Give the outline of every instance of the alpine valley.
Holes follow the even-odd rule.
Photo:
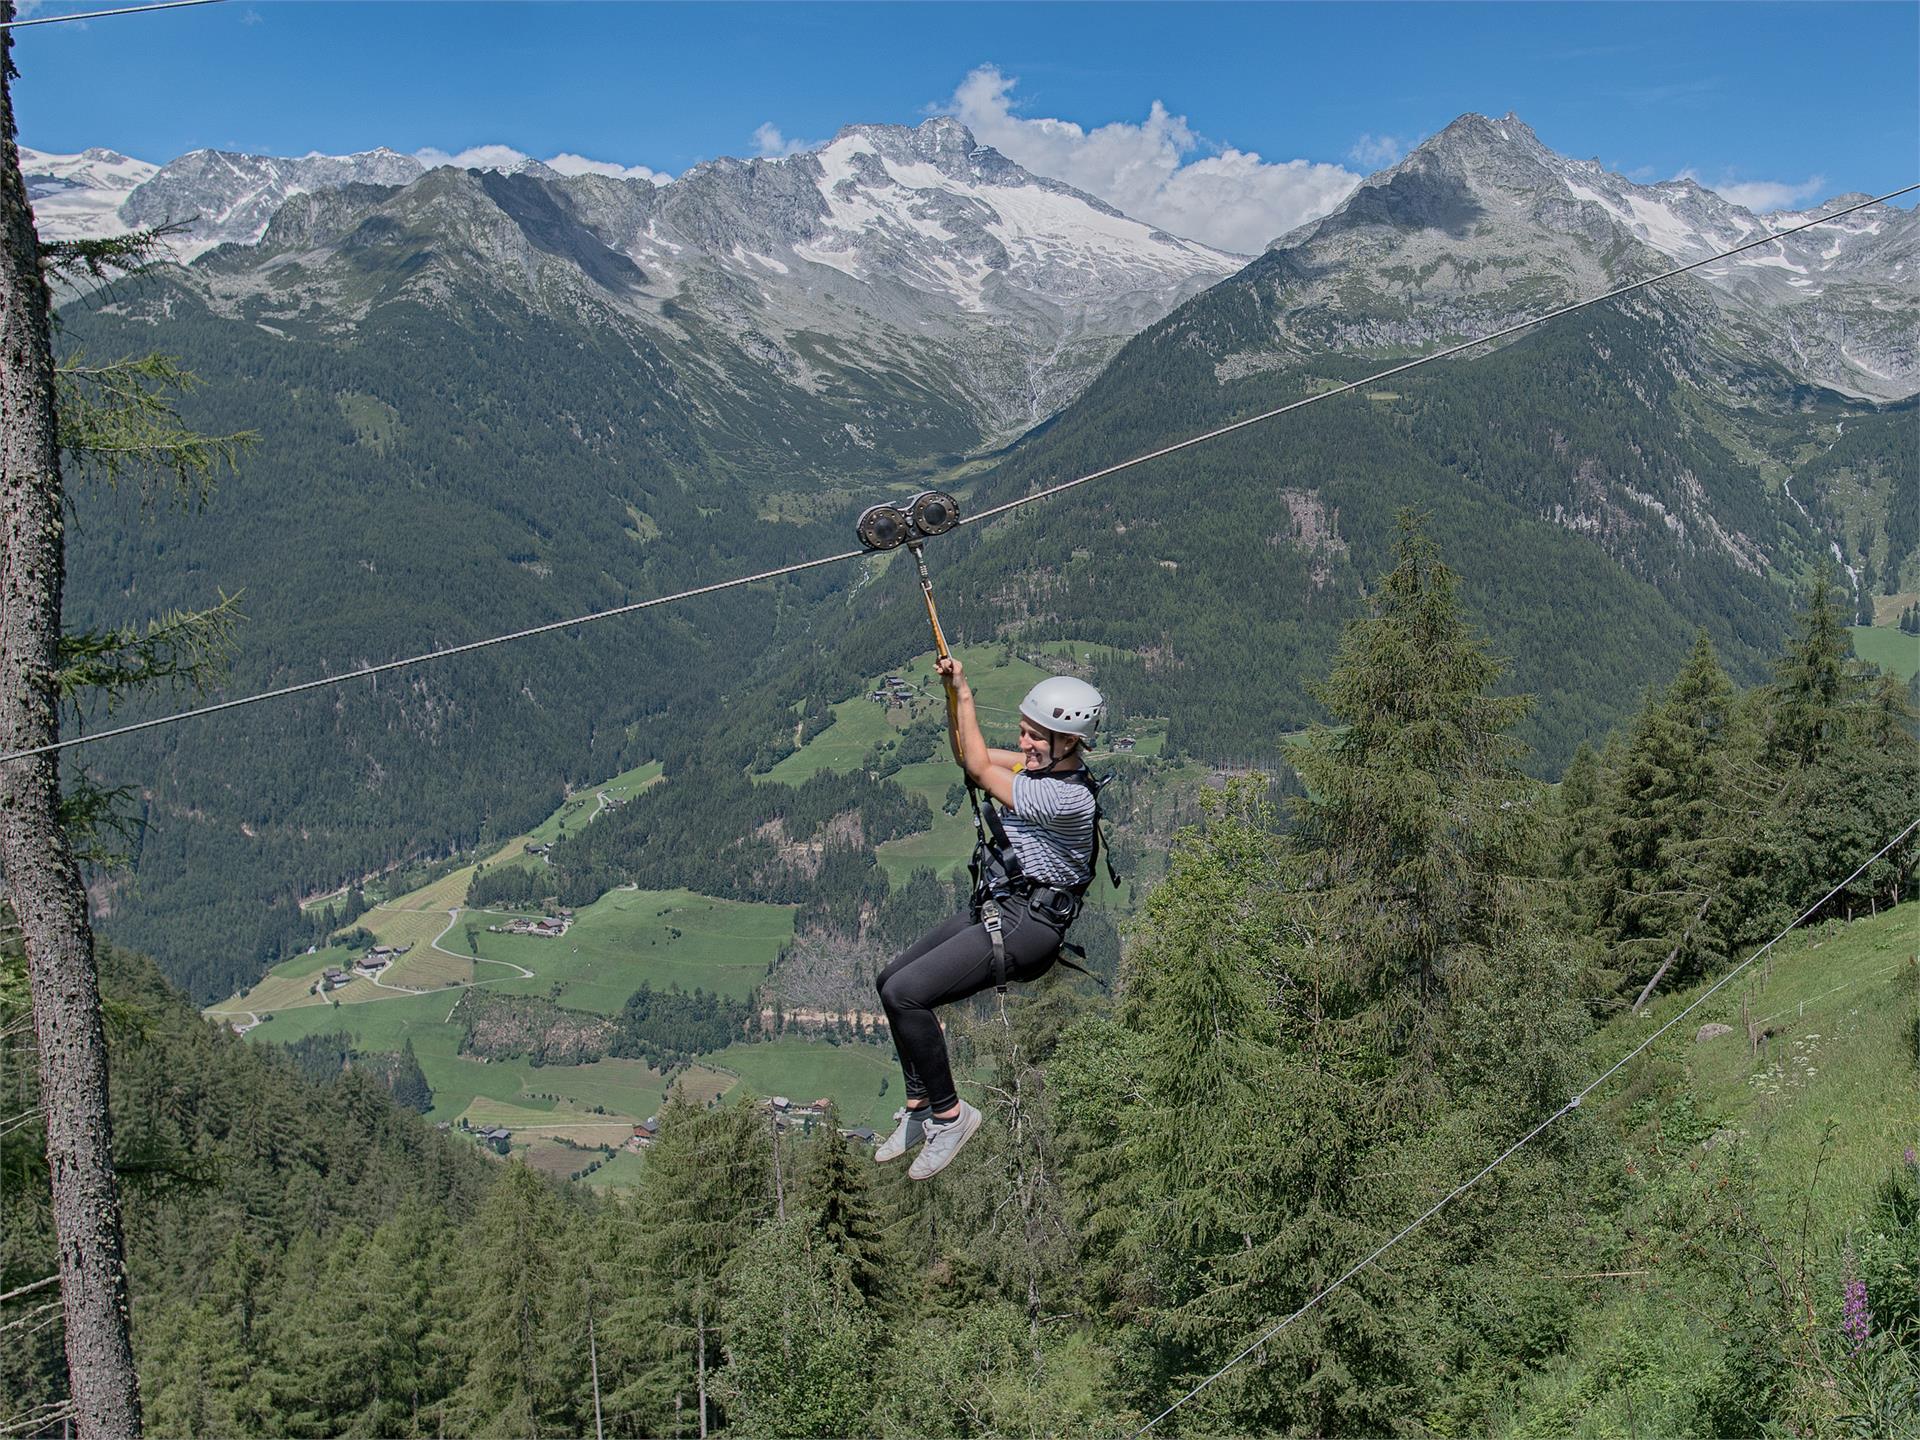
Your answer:
[[[181,260],[63,305],[59,342],[67,356],[169,352],[202,380],[182,410],[206,431],[257,430],[260,441],[202,507],[83,486],[69,556],[72,624],[126,624],[237,592],[246,616],[227,689],[236,695],[846,549],[860,507],[938,485],[977,510],[1816,216],[1753,214],[1686,180],[1645,187],[1546,149],[1518,118],[1464,117],[1251,260],[1166,234],[979,145],[957,122],[851,127],[813,153],[702,165],[668,183],[521,164],[505,170],[432,169],[396,152],[292,160],[198,152],[156,167],[105,152],[23,156],[43,224],[56,235],[178,224]],[[1390,556],[1399,508],[1423,511],[1474,616],[1537,704],[1522,730],[1542,774],[1620,722],[1706,630],[1739,680],[1757,680],[1814,565],[1836,560],[1858,608],[1920,589],[1914,410],[1920,220],[1876,206],[1549,326],[1138,468],[930,546],[950,632],[1019,662],[1077,666],[1112,696],[1124,727],[1165,735],[1159,765],[1284,770],[1285,736],[1325,714],[1311,689]],[[622,882],[763,903],[846,847],[848,905],[817,923],[862,939],[904,879],[875,849],[951,823],[888,773],[902,757],[856,750],[778,802],[780,766],[845,719],[844,705],[925,650],[924,624],[906,575],[875,559],[558,633],[89,752],[100,781],[135,786],[145,824],[133,869],[96,887],[103,926],[208,1003],[319,939],[300,901],[472,853],[529,829],[580,785],[658,761],[658,796],[602,819],[603,853],[575,859],[576,903]],[[1142,799],[1133,844],[1156,849],[1171,816]]]
[[[152,1436],[687,1436],[1910,1435],[1920,1407],[1914,899],[1920,868],[1920,526],[1915,212],[1839,195],[1816,210],[1758,216],[1685,179],[1645,186],[1550,150],[1516,117],[1466,115],[1251,257],[1171,236],[982,146],[955,121],[849,128],[812,152],[706,163],[672,179],[563,157],[465,169],[403,155],[27,155],[40,224],[54,237],[162,226],[176,258],[60,299],[62,497],[34,458],[8,490],[67,500],[64,688],[68,807],[33,832],[9,805],[9,878],[53,854],[56,823],[89,844],[102,1024],[82,944],[48,964],[34,888],[1,934],[0,1434],[133,1433],[91,1417],[81,1380],[111,1347],[111,1234],[124,1234],[133,1385]],[[907,980],[974,967],[982,989],[937,1009],[968,1118],[917,1140],[907,1114],[875,973],[966,902],[972,831],[912,551],[854,549],[861,510],[932,488],[974,518],[920,547],[945,629],[993,740],[1043,678],[1088,677],[1111,702],[1092,752],[1105,855],[1071,929],[1085,973],[1045,965],[995,998],[978,930]],[[154,381],[190,436],[254,436],[206,492],[127,466],[126,408],[83,403],[130,374]],[[209,695],[147,683],[176,665],[167,621],[226,597],[240,617]],[[9,570],[8,616],[56,593],[38,562]],[[223,697],[251,702],[124,735],[101,731]],[[104,1035],[107,1084],[77,1065],[76,1033]],[[1544,325],[1519,322],[1655,279]]]

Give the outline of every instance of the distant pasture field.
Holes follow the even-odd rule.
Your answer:
[[[567,1008],[615,1015],[641,982],[747,998],[792,932],[793,908],[722,900],[687,891],[613,890],[578,911],[565,935],[554,939],[486,932],[513,917],[507,912],[468,909],[464,898],[476,867],[464,866],[414,891],[379,903],[356,921],[384,945],[411,947],[376,983],[362,976],[324,997],[310,991],[325,968],[350,969],[361,949],[335,945],[283,962],[248,991],[206,1012],[228,1022],[270,1014],[249,1036],[274,1044],[344,1030],[362,1050],[391,1052],[410,1044],[433,1093],[432,1120],[512,1129],[514,1152],[549,1174],[571,1176],[601,1158],[601,1144],[622,1144],[635,1122],[659,1111],[672,1084],[701,1106],[734,1094],[835,1100],[845,1124],[884,1128],[900,1100],[896,1060],[887,1046],[785,1037],[767,1043],[738,1043],[668,1077],[640,1060],[607,1058],[583,1066],[536,1066],[521,1058],[486,1061],[462,1056],[460,1002],[474,987],[551,998]],[[900,784],[926,797],[936,812],[935,830],[882,848],[881,859],[898,882],[917,864],[948,871],[963,862],[972,842],[969,818],[938,813],[956,773],[945,754],[898,771]],[[1011,738],[1013,707],[1041,672],[992,646],[965,652],[993,738]],[[898,733],[887,712],[860,697],[842,711],[853,722],[819,737],[779,779],[802,779],[846,751],[856,763],[877,740]],[[652,764],[577,793],[539,827],[496,848],[486,863],[540,863],[524,851],[527,840],[588,822],[601,794],[626,799],[659,778]],[[619,1150],[586,1180],[598,1188],[632,1185],[645,1157]],[[945,713],[928,656],[902,673],[927,685],[920,713]]]
[[[934,656],[930,650],[892,673],[913,688],[914,698],[908,705],[882,706],[867,698],[885,677],[873,675],[856,696],[833,704],[834,723],[768,771],[765,780],[795,785],[822,771],[847,772],[860,768],[875,746],[893,739],[912,721],[928,716],[945,717],[944,688],[933,668]],[[963,866],[974,844],[971,815],[965,808],[950,816],[943,809],[950,788],[961,776],[944,745],[933,759],[902,765],[891,777],[899,786],[925,799],[934,813],[930,830],[877,845],[876,854],[893,885],[901,885],[916,868],[931,868],[944,878]],[[974,694],[982,729],[989,744],[1009,749],[1017,743],[1018,705],[1032,686],[1051,674],[995,645],[962,647],[958,652]],[[1057,640],[1026,647],[1032,653],[1053,655],[1085,666],[1130,653],[1074,640]],[[1157,756],[1165,744],[1166,722],[1150,720],[1128,731],[1136,740],[1135,756]],[[1104,746],[1092,753],[1095,764],[1114,753]]]
[[[944,684],[933,668],[935,657],[929,650],[892,673],[911,688],[915,697],[910,705],[883,706],[867,698],[885,677],[876,674],[856,695],[833,704],[834,723],[772,768],[764,779],[795,785],[824,770],[844,773],[857,768],[874,745],[892,738],[913,719],[945,713]],[[956,650],[975,695],[977,711],[990,744],[1011,745],[1016,737],[1019,700],[1047,673],[1021,659],[1008,657],[1003,646],[968,646]]]
[[[1920,637],[1901,632],[1895,623],[1868,627],[1852,627],[1851,632],[1855,654],[1861,659],[1872,662],[1904,682],[1910,680],[1920,668]]]
[[[625,802],[661,778],[663,768],[659,762],[650,762],[599,784],[581,787],[550,815],[520,840],[520,854],[524,856],[524,843],[552,844],[567,829],[578,831],[591,821],[602,809],[600,795],[613,802]]]
[[[736,1072],[742,1083],[759,1096],[784,1095],[798,1103],[826,1096],[836,1101],[843,1125],[867,1124],[879,1130],[902,1102],[902,1084],[896,1058],[890,1046],[851,1042],[835,1046],[817,1041],[783,1038],[764,1043],[735,1045],[706,1058],[711,1065]]]
[[[449,948],[465,949],[467,924],[480,926],[476,940],[481,958],[515,963],[535,972],[536,980],[509,978],[499,983],[506,992],[547,994],[566,1007],[614,1015],[643,981],[659,989],[674,984],[689,992],[697,988],[743,1000],[765,975],[781,945],[792,937],[792,907],[716,899],[689,892],[615,889],[580,911],[565,934],[557,939],[487,932],[486,925],[505,923],[505,912],[465,911],[446,943]]]

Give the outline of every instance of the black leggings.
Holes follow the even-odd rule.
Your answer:
[[[985,927],[964,914],[956,915],[926,934],[893,960],[877,977],[877,987],[902,1067],[908,1100],[927,1099],[935,1112],[952,1108],[959,1101],[941,1028],[933,1009],[978,993],[993,985],[993,949]],[[1048,972],[1058,955],[1063,937],[1063,928],[1029,912],[1024,901],[1013,898],[1003,905],[1003,937],[1009,981],[1029,982]]]

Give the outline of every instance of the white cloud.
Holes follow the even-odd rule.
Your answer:
[[[1762,180],[1739,182],[1725,180],[1717,184],[1709,184],[1696,175],[1683,171],[1679,178],[1690,178],[1717,193],[1725,199],[1758,214],[1787,209],[1820,197],[1826,184],[1825,176],[1815,175],[1800,183]]]
[[[1256,153],[1222,145],[1217,153],[1189,159],[1205,143],[1182,116],[1171,115],[1157,99],[1142,123],[1115,122],[1087,131],[1074,122],[1014,115],[1010,95],[1017,82],[989,64],[971,71],[947,103],[934,108],[962,120],[980,142],[992,146],[1030,171],[1062,181],[1100,197],[1134,218],[1235,252],[1256,254],[1271,240],[1305,222],[1328,213],[1353,190],[1360,178],[1339,165],[1304,161],[1268,162]]]
[[[1347,158],[1371,170],[1393,165],[1406,154],[1409,147],[1407,143],[1394,136],[1363,133],[1349,150]]]
[[[432,147],[415,151],[413,155],[430,169],[448,165],[456,168],[491,170],[513,173],[533,163],[532,157],[512,147],[498,144],[484,144],[453,153]],[[616,162],[594,160],[567,151],[540,163],[562,175],[596,174],[620,178],[646,179],[656,184],[668,183],[673,177],[645,166],[624,166]]]
[[[667,184],[674,177],[646,166],[623,166],[615,162],[593,160],[575,154],[563,152],[543,162],[551,169],[565,176],[592,174],[620,178],[643,179],[656,184]]]
[[[753,133],[752,140],[755,156],[762,158],[780,158],[821,148],[821,143],[798,139],[787,139],[778,127],[771,122],[763,122]]]
[[[445,166],[467,169],[488,169],[512,172],[524,166],[531,158],[522,152],[504,145],[490,144],[471,147],[456,153],[451,153],[430,146],[415,152],[415,157],[430,168]]]

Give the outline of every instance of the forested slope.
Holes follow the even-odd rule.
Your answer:
[[[164,344],[206,382],[182,407],[204,431],[258,430],[261,442],[197,512],[83,485],[69,555],[71,624],[116,623],[242,595],[231,691],[265,688],[612,605],[817,552],[840,540],[820,527],[753,521],[751,497],[726,475],[706,469],[688,421],[658,384],[637,381],[628,345],[528,313],[450,317],[418,306],[383,309],[348,346],[297,344],[197,308],[191,295],[168,292]],[[785,629],[788,599],[847,577],[803,578],[786,592],[737,591],[653,617],[551,636],[105,748],[86,758],[105,782],[134,784],[145,829],[133,874],[102,896],[109,930],[158,953],[173,975],[206,999],[225,993],[305,938],[293,923],[292,903],[398,862],[516,833],[554,809],[564,786],[628,768],[628,725],[649,714],[700,714]],[[68,314],[68,353],[135,353],[155,343],[151,326],[126,315]]]
[[[403,1273],[424,1281],[427,1260],[452,1227],[470,1221],[493,1181],[488,1167],[468,1144],[456,1144],[395,1104],[385,1082],[363,1071],[338,1072],[323,1084],[304,1077],[291,1061],[204,1021],[144,957],[104,944],[99,955],[110,1028],[113,1125],[134,1303],[134,1337],[152,1420],[164,1434],[240,1433],[264,1422],[259,1407],[273,1405],[264,1377],[245,1351],[251,1320],[281,1302],[282,1259],[336,1245],[354,1254],[353,1274],[334,1277],[339,1302],[382,1297],[342,1322],[380,1336],[380,1357],[366,1383],[388,1391],[376,1430],[390,1434],[408,1421],[404,1364],[425,1364]],[[7,1047],[0,1085],[8,1115],[29,1114],[0,1135],[0,1293],[55,1270],[42,1126],[31,1120],[37,1092],[20,952],[10,944],[0,956],[0,1027]],[[13,1419],[65,1393],[66,1371],[57,1318],[21,1327],[0,1350],[1,1412]],[[208,1407],[223,1384],[231,1387],[234,1411]],[[340,1433],[346,1418],[331,1414],[316,1433]]]
[[[1557,1110],[1559,1120],[1176,1413],[1175,1434],[1381,1434],[1413,1417],[1444,1433],[1603,1433],[1630,1413],[1682,1433],[1896,1431],[1916,1391],[1911,1277],[1920,1262],[1920,1173],[1913,1164],[1910,902],[1919,848],[1911,836],[1822,898],[1907,823],[1918,748],[1905,694],[1850,660],[1835,591],[1816,581],[1762,686],[1736,691],[1706,636],[1601,749],[1582,753],[1557,794],[1526,775],[1514,698],[1430,540],[1406,521],[1364,617],[1346,627],[1320,693],[1331,717],[1294,750],[1306,791],[1283,815],[1256,782],[1219,791],[1179,841],[1109,1002],[1056,980],[950,1020],[956,1058],[989,1119],[957,1164],[928,1186],[867,1164],[829,1128],[777,1138],[757,1107],[668,1105],[632,1201],[590,1201],[515,1165],[487,1174],[354,1073],[320,1086],[190,1016],[143,963],[106,952],[116,1019],[116,1135],[131,1196],[136,1340],[155,1434],[585,1433],[597,1407],[610,1434],[1105,1434],[1155,1415]],[[47,1273],[30,1067],[9,1063],[9,1108],[30,1120],[4,1137],[6,1287]],[[1649,1034],[1627,1008],[1649,981],[1663,1020],[1807,908],[1818,923],[1678,1026],[1575,1110],[1566,1101]],[[59,1398],[59,1363],[50,1330],[7,1352],[9,1404]],[[17,1038],[17,962],[0,997]]]
[[[1737,678],[1755,681],[1799,579],[1840,538],[1887,581],[1911,570],[1915,508],[1895,480],[1917,464],[1911,405],[1880,407],[1797,385],[1769,363],[1732,353],[1709,302],[1681,285],[1580,314],[1490,353],[1449,362],[1148,464],[932,547],[945,613],[957,639],[1084,640],[1118,647],[1092,674],[1126,714],[1167,716],[1171,751],[1217,763],[1278,765],[1281,736],[1323,716],[1309,680],[1386,561],[1397,507],[1425,510],[1517,688],[1539,696],[1522,726],[1534,774],[1551,774],[1679,662],[1694,628],[1705,627]],[[78,501],[69,608],[73,623],[129,622],[238,589],[245,614],[229,689],[234,693],[479,637],[843,548],[856,495],[828,484],[761,514],[776,477],[706,411],[664,352],[570,303],[545,305],[450,259],[459,247],[418,216],[346,246],[353,316],[253,305],[237,290],[212,309],[199,270],[237,284],[247,257],[217,254],[65,314],[68,354],[170,349],[206,381],[185,412],[202,429],[259,429],[262,441],[198,514],[87,489]],[[145,827],[133,873],[99,887],[103,920],[210,1000],[314,938],[295,902],[387,868],[510,835],[557,804],[562,787],[651,758],[696,783],[649,802],[658,811],[738,788],[719,771],[763,770],[825,722],[826,706],[926,644],[906,577],[875,563],[811,574],[119,743],[88,757],[104,782],[133,785]],[[1391,336],[1365,354],[1313,357],[1277,337],[1297,290],[1327,281],[1306,252],[1278,248],[1134,339],[1085,395],[992,467],[960,481],[974,510],[1351,379],[1406,352]],[[1356,289],[1348,319],[1386,324],[1426,302]],[[781,433],[800,446],[806,418],[788,413]],[[1539,298],[1519,274],[1510,301]]]

